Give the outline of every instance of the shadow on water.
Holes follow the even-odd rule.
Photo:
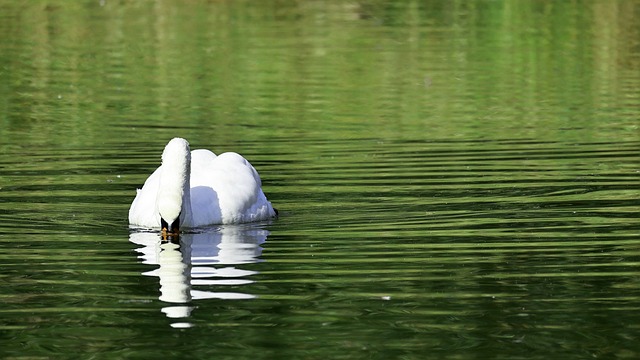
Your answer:
[[[186,233],[181,235],[178,241],[162,242],[160,234],[148,232],[132,232],[129,237],[130,241],[140,246],[136,251],[140,254],[138,258],[145,264],[159,266],[154,270],[143,272],[142,275],[158,277],[160,294],[159,299],[168,304],[161,310],[168,318],[189,318],[193,309],[192,302],[196,300],[211,299],[250,299],[256,296],[248,293],[229,291],[214,291],[209,288],[223,288],[227,286],[239,286],[254,283],[249,277],[258,273],[250,270],[242,269],[242,265],[258,262],[262,251],[261,244],[265,242],[269,232],[263,229],[241,225],[215,227],[199,233]],[[191,327],[192,323],[173,323],[172,327]]]

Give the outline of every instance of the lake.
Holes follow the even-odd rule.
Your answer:
[[[0,359],[112,358],[221,359],[530,359],[640,358],[640,32],[639,1],[293,1],[44,1],[0,2]],[[127,213],[136,191],[159,164],[163,146],[174,136],[184,137],[195,148],[241,152],[259,171],[267,197],[281,213],[277,220],[250,224],[215,226],[182,236],[178,244],[162,243],[158,233],[129,230]]]

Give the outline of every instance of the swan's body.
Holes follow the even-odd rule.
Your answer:
[[[150,228],[161,228],[170,232],[183,228],[193,228],[216,224],[240,223],[265,220],[276,216],[276,212],[262,191],[260,177],[252,165],[241,155],[230,152],[217,156],[210,151],[201,149],[190,151],[188,142],[180,138],[173,138],[167,145],[162,155],[162,165],[149,176],[133,201],[129,211],[129,221],[131,225]]]

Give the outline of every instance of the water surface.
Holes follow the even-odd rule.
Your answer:
[[[2,358],[173,358],[374,359],[473,358],[636,358],[640,356],[639,211],[640,28],[634,17],[640,10],[635,1],[568,3],[530,1],[428,2],[194,2],[184,6],[162,2],[30,2],[23,5],[0,0],[0,281]],[[129,231],[126,214],[136,190],[159,164],[163,145],[174,135],[188,138],[192,147],[243,153],[262,175],[264,191],[282,215],[275,221],[234,226],[217,226],[181,237],[179,244],[161,243],[157,233]]]

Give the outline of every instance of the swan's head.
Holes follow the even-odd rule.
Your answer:
[[[190,166],[191,158],[189,144],[185,139],[179,138],[173,138],[166,146],[162,155],[162,161],[160,181],[157,200],[157,204],[160,217],[163,234],[174,235],[178,235],[181,219],[181,215],[184,216],[183,209],[188,201],[189,191],[189,186]]]

